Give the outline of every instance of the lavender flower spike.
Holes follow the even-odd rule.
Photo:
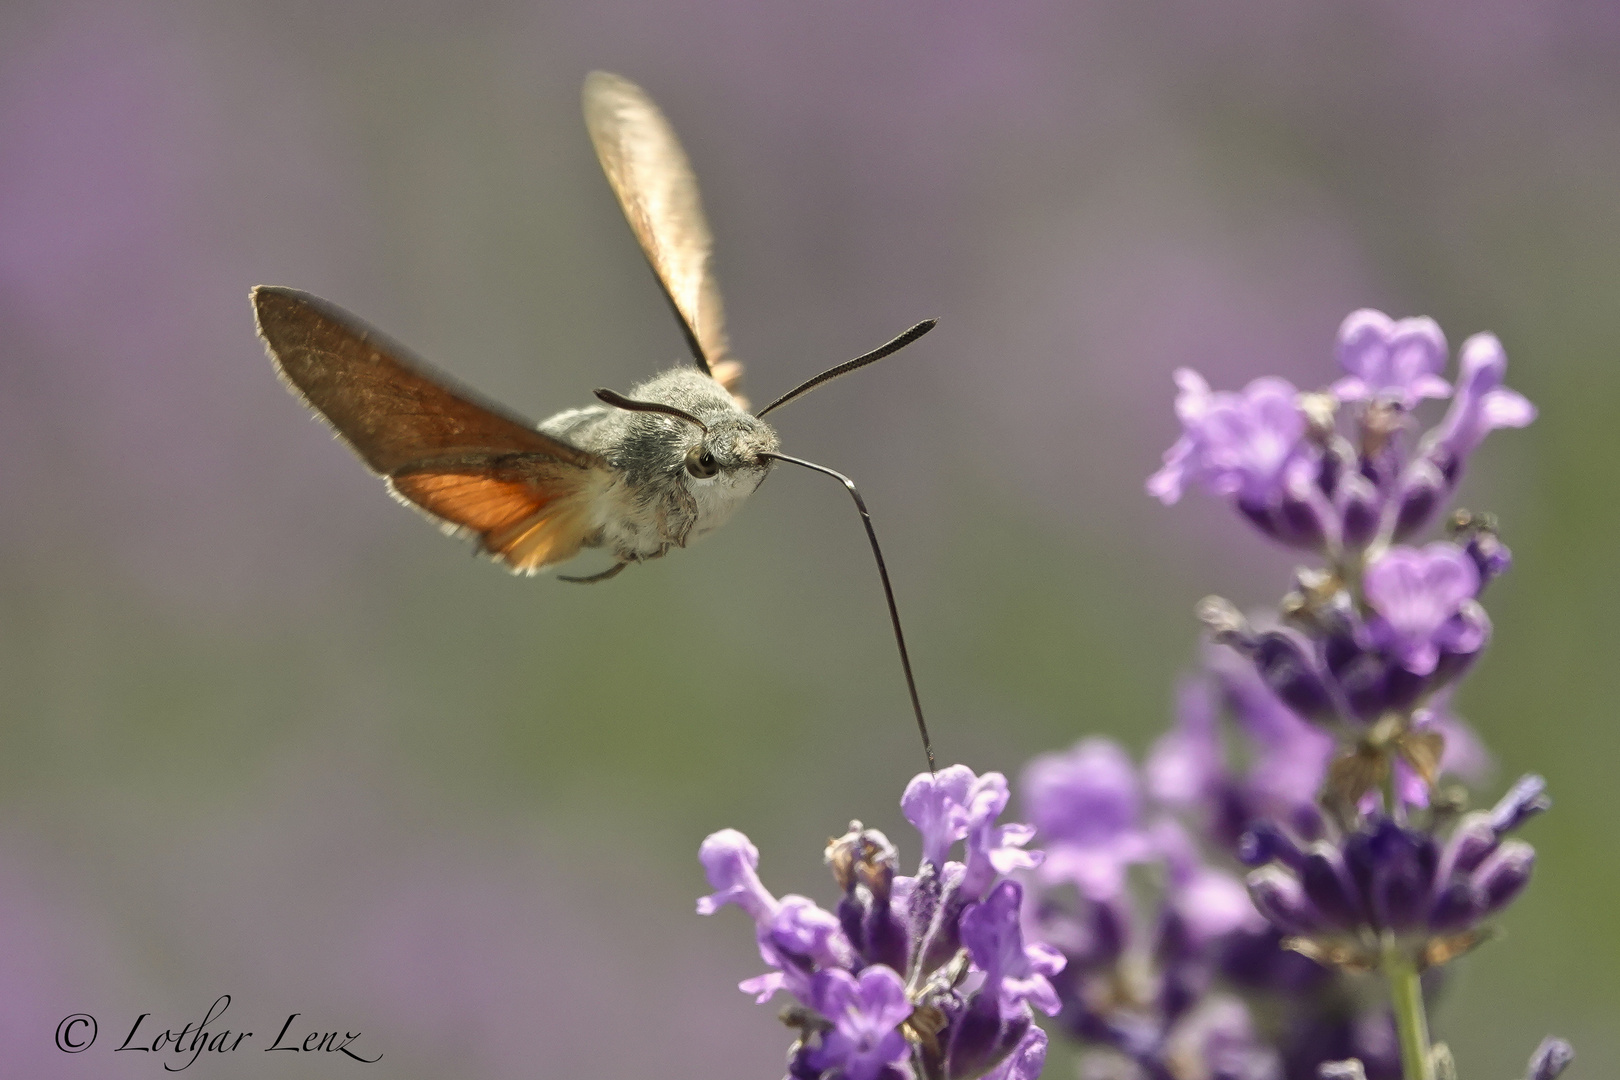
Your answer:
[[[1364,309],[1351,313],[1340,326],[1337,345],[1339,362],[1348,374],[1333,385],[1332,392],[1341,401],[1390,400],[1409,410],[1424,398],[1442,398],[1451,395],[1451,388],[1440,375],[1447,358],[1447,342],[1438,324],[1428,318],[1412,318],[1396,321],[1376,310]]]
[[[824,857],[843,895],[832,914],[803,896],[772,897],[757,878],[758,850],[739,832],[724,829],[705,840],[699,852],[715,893],[699,901],[698,912],[708,915],[731,903],[752,915],[761,957],[772,970],[739,985],[761,1002],[786,989],[799,1002],[782,1014],[799,1035],[789,1052],[789,1080],[1033,1080],[1045,1059],[1045,1038],[1035,1033],[1031,1005],[1052,1012],[1059,1004],[1050,979],[1066,960],[1048,945],[1024,944],[1021,923],[1022,887],[1001,875],[1039,865],[1040,853],[1021,850],[1034,833],[1027,825],[996,823],[1009,798],[1006,779],[994,771],[980,776],[959,765],[914,778],[901,801],[904,811],[922,834],[924,855],[916,877],[896,876],[896,847],[881,833],[851,821],[848,833],[829,842]],[[965,840],[965,862],[948,861],[957,840]]]
[[[1434,672],[1442,652],[1466,657],[1482,649],[1491,627],[1487,616],[1474,600],[1481,582],[1475,561],[1454,544],[1437,542],[1420,549],[1396,546],[1369,565],[1363,578],[1366,595],[1377,616],[1367,624],[1373,642],[1394,656],[1406,670],[1423,677]]]
[[[1447,339],[1435,321],[1357,309],[1339,324],[1336,375],[1311,377],[1309,393],[1280,378],[1257,378],[1240,391],[1216,391],[1190,368],[1175,372],[1179,435],[1145,489],[1167,505],[1195,487],[1227,503],[1264,536],[1320,561],[1295,573],[1292,587],[1273,610],[1246,615],[1217,595],[1196,606],[1213,647],[1206,673],[1179,693],[1176,726],[1156,742],[1144,769],[1146,802],[1128,758],[1099,739],[1030,762],[1021,792],[1047,858],[1023,883],[1042,887],[1025,912],[1025,925],[1063,953],[1066,965],[1050,979],[1059,1000],[1056,1028],[1091,1049],[1081,1072],[1095,1080],[1392,1080],[1456,1076],[1449,1050],[1429,1042],[1423,970],[1446,964],[1489,937],[1491,921],[1529,885],[1537,853],[1510,832],[1549,806],[1543,780],[1525,776],[1493,809],[1464,812],[1488,755],[1446,704],[1452,687],[1480,656],[1492,633],[1480,592],[1513,562],[1493,516],[1449,507],[1471,456],[1493,429],[1529,425],[1537,410],[1505,383],[1506,353],[1494,335],[1476,334],[1463,343],[1449,381]],[[1532,1059],[1527,1080],[1553,1080],[1569,1059],[1568,1045],[1550,1039]],[[976,931],[961,928],[934,956],[966,943],[982,967],[994,967]],[[1156,909],[1143,910],[1135,862],[1157,865]],[[1216,851],[1253,866],[1245,888],[1204,857]],[[1375,1001],[1350,974],[1380,969],[1388,1000]],[[1423,531],[1450,509],[1445,542],[1424,544]],[[1219,993],[1223,981],[1257,1006],[1265,1026],[1252,1025],[1245,1003]],[[978,858],[986,873],[1011,867],[1017,845],[1002,843],[1000,865]],[[971,875],[952,864],[939,880],[960,883]],[[907,904],[916,922],[926,877]]]

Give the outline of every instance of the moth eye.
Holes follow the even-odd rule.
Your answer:
[[[718,466],[712,454],[701,447],[693,447],[686,456],[685,466],[688,472],[695,477],[704,479],[711,478],[718,473]]]

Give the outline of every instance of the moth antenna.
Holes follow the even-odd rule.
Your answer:
[[[759,456],[794,464],[828,475],[841,482],[852,497],[860,515],[873,551],[888,607],[909,694],[931,774],[936,771],[935,757],[916,687],[908,652],[889,576],[870,514],[854,482],[846,476],[828,467],[775,452],[761,452]],[[912,329],[884,348],[891,352],[930,329],[934,322],[930,321]],[[862,358],[862,362],[870,362],[888,354],[880,350],[880,354],[868,354],[872,359]],[[834,377],[842,372],[835,369],[825,377]]]
[[[631,399],[605,388],[599,388],[594,391],[594,395],[606,404],[629,411],[667,414],[693,424],[707,435],[708,429],[705,423],[696,416],[674,406],[661,403],[642,401]]]
[[[802,383],[765,406],[755,414],[758,418],[825,383],[850,372],[883,359],[916,340],[937,326],[937,319],[928,319],[913,326],[892,340],[875,350],[829,369]]]

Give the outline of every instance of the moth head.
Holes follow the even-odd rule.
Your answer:
[[[780,444],[775,431],[766,423],[748,414],[738,411],[710,421],[701,435],[701,440],[689,448],[686,454],[685,465],[688,476],[699,481],[714,479],[724,474],[762,473],[770,468],[771,460],[763,455],[777,451]]]
[[[684,480],[689,484],[703,484],[748,474],[757,474],[754,478],[756,484],[771,466],[770,454],[779,448],[779,438],[769,424],[735,407],[704,410],[707,418],[669,402],[628,398],[611,390],[597,389],[596,396],[606,404],[632,412],[661,414],[682,421],[686,428],[686,436],[674,448]]]

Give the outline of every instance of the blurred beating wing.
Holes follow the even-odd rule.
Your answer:
[[[371,470],[385,477],[393,494],[439,521],[450,532],[476,535],[484,550],[516,572],[532,573],[573,556],[590,538],[591,500],[616,480],[605,459],[542,433],[521,419],[463,389],[346,311],[309,293],[261,285],[251,292],[259,332],[280,374],[303,400],[330,424]]]
[[[710,374],[733,374],[735,362],[721,372],[715,370],[730,359],[720,294],[711,266],[713,240],[702,209],[695,175],[668,120],[640,87],[617,75],[596,70],[586,78],[583,91],[584,117],[601,165],[633,231],[678,316],[699,368]]]

